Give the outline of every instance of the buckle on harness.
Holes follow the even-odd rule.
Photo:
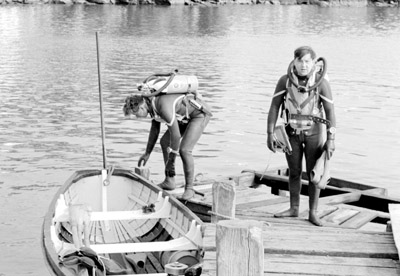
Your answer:
[[[303,93],[307,92],[307,87],[299,85],[297,88],[298,90],[298,92]]]

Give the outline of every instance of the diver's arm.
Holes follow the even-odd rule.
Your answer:
[[[267,125],[267,135],[272,134],[274,133],[274,129],[278,118],[279,110],[280,106],[279,99],[273,98],[271,104],[268,114]]]
[[[328,81],[324,80],[322,84],[321,85],[321,98],[323,106],[325,111],[326,119],[330,122],[330,126],[328,128],[332,127],[336,128],[336,120],[334,108],[334,104],[330,85]],[[327,133],[327,137],[328,141],[329,139],[334,140],[335,138],[335,134],[333,134],[328,131]]]
[[[147,144],[145,153],[139,158],[138,162],[138,166],[141,167],[142,165],[146,165],[151,153],[153,150],[156,143],[157,142],[160,131],[160,123],[153,119],[152,121]]]
[[[276,123],[278,118],[280,106],[282,105],[286,91],[286,85],[287,77],[286,75],[281,77],[276,86],[275,91],[273,96],[268,114],[267,127],[267,133],[269,134],[273,134]]]
[[[327,140],[325,144],[325,149],[327,152],[327,156],[329,160],[332,156],[335,149],[335,144],[334,142],[335,138],[335,134],[330,131],[331,128],[336,129],[336,119],[334,110],[334,106],[332,94],[330,86],[328,81],[324,80],[321,86],[320,94],[322,102],[325,112],[326,118],[330,123],[330,124],[327,128]]]
[[[287,77],[283,76],[278,82],[273,96],[268,114],[267,125],[267,145],[270,150],[274,152],[275,152],[273,135],[275,126],[279,115],[279,110],[281,105],[282,105],[286,91],[286,83]]]
[[[157,121],[153,119],[151,123],[151,126],[148,139],[146,150],[146,153],[150,155],[153,150],[156,143],[158,139],[160,131],[161,126],[160,122]]]

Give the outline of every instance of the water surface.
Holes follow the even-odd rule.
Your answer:
[[[338,127],[336,143],[337,149],[332,164],[332,176],[388,188],[391,195],[400,197],[399,173],[400,161],[399,78],[400,10],[391,8],[325,8],[298,6],[145,7],[44,5],[40,6],[4,6],[0,7],[0,176],[0,232],[2,236],[0,244],[0,275],[48,275],[40,247],[40,227],[49,202],[56,191],[73,172],[81,169],[102,167],[102,152],[95,39],[95,32],[99,31],[104,112],[106,127],[107,162],[121,168],[133,168],[146,146],[149,121],[128,120],[123,117],[121,110],[125,97],[134,91],[136,84],[152,73],[169,71],[178,67],[181,73],[197,75],[200,81],[200,92],[212,107],[214,116],[194,152],[196,160],[196,172],[211,178],[235,174],[244,169],[264,170],[267,166],[273,167],[285,165],[284,155],[268,153],[265,142],[267,112],[276,82],[286,70],[295,48],[301,45],[310,45],[328,61],[330,82],[334,93]],[[160,149],[158,144],[148,163],[155,182],[162,179],[163,169]],[[177,160],[178,179],[182,179],[181,161]]]

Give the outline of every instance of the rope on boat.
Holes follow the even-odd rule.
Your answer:
[[[259,180],[263,180],[262,179],[267,171],[268,171],[269,165],[270,167],[270,162],[272,154],[271,150],[269,153],[268,162],[267,160],[267,165],[261,176]]]

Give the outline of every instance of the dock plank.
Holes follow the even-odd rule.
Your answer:
[[[241,210],[236,210],[236,218],[241,219],[252,219],[262,221],[266,223],[271,223],[276,224],[278,223],[284,225],[290,225],[298,227],[308,227],[313,225],[308,221],[308,210],[301,213],[299,217],[281,218],[275,218],[272,213],[270,213],[253,209],[248,210],[244,210],[240,209]],[[317,213],[323,215],[335,210],[335,208],[331,210],[327,209],[327,210],[323,209]],[[337,228],[341,226],[330,223],[325,223],[323,228],[329,227],[333,227]]]
[[[289,199],[290,198],[284,197],[276,197],[269,199],[265,199],[257,200],[251,199],[250,201],[244,202],[240,204],[236,204],[236,209],[250,209],[260,207],[271,206],[277,204],[283,203],[287,203]]]
[[[359,211],[347,209],[344,209],[340,208],[334,212],[322,218],[322,222],[325,222],[332,223],[340,225],[344,222],[355,216],[359,213]]]
[[[354,231],[352,232],[347,229],[341,232],[341,228],[333,229],[321,229],[321,227],[311,227],[295,228],[292,226],[266,226],[263,230],[263,241],[265,253],[272,254],[294,254],[324,256],[350,257],[398,259],[397,249],[395,248],[393,237],[391,233],[381,233]],[[212,224],[207,224],[204,237],[204,244],[207,251],[216,251],[215,234],[216,226]]]
[[[399,250],[400,250],[400,218],[399,220],[400,214],[400,205],[398,204],[389,204],[389,209],[391,220],[393,236],[395,241],[396,248]]]
[[[286,201],[286,203],[283,199],[282,202],[277,204],[264,206],[260,207],[253,208],[253,210],[261,211],[266,212],[273,214],[281,212],[286,210],[289,209],[290,206],[289,199],[290,201],[289,197],[285,197]],[[299,209],[301,213],[302,212],[309,209],[308,208],[309,204],[308,203],[308,198],[303,198],[303,196],[300,200],[300,205]]]
[[[374,230],[368,231],[358,229],[371,224],[370,222],[376,218],[388,218],[390,214],[347,204],[355,201],[369,192],[347,188],[348,193],[321,197],[318,211],[318,215],[324,222],[324,227],[317,227],[308,222],[308,196],[301,195],[300,214],[297,218],[276,218],[272,215],[289,207],[289,197],[270,194],[269,187],[262,185],[265,189],[259,188],[253,189],[236,186],[236,219],[264,221],[263,231],[264,263],[264,275],[282,276],[309,275],[320,276],[324,275],[339,276],[373,276],[382,275],[389,276],[400,275],[400,267],[399,258],[392,233]],[[216,249],[215,236],[216,226],[212,224],[205,224],[204,237],[205,254],[203,272],[204,276],[216,276]],[[209,202],[210,193],[204,188],[205,197],[199,199],[203,204]]]
[[[341,224],[341,226],[349,228],[357,229],[370,222],[378,216],[378,215],[376,212],[360,211],[357,215],[353,217]]]
[[[311,258],[307,255],[277,254],[265,254],[264,261],[264,275],[286,275],[313,275],[317,276],[321,275],[340,276],[373,276],[380,275],[391,276],[400,275],[400,267],[399,262],[390,259],[358,258],[329,257],[325,256],[314,256]],[[203,275],[216,276],[216,252],[206,252],[204,259]]]

